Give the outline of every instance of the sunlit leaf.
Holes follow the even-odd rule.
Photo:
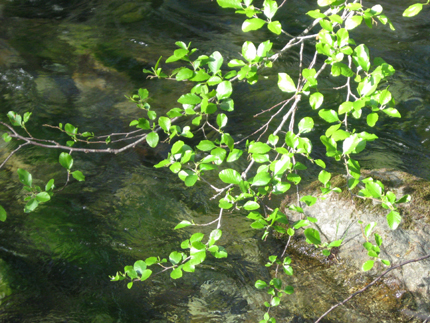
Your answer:
[[[421,3],[417,3],[410,6],[403,12],[403,16],[406,17],[412,17],[416,15],[422,10],[423,6],[423,4]]]
[[[240,175],[236,170],[230,169],[224,169],[219,173],[219,177],[224,183],[231,184],[239,184],[241,180],[242,180]]]
[[[374,265],[374,261],[373,260],[369,260],[365,262],[362,266],[362,270],[364,271],[368,271],[372,269]]]
[[[29,186],[27,187],[32,187],[32,175],[27,171],[23,169],[19,168],[18,168],[17,172],[19,177],[19,181],[24,185]]]
[[[179,229],[193,225],[194,224],[189,221],[185,220],[184,220],[182,221],[177,225],[174,228],[174,230]]]
[[[64,152],[62,152],[59,157],[59,161],[62,166],[68,170],[70,170],[73,164],[73,159],[68,153]]]
[[[242,27],[242,31],[247,32],[260,29],[266,22],[266,21],[259,18],[250,18],[252,19],[247,19],[243,22]]]
[[[288,74],[284,73],[278,73],[278,86],[281,90],[281,91],[289,93],[296,92],[296,87],[293,80],[292,79]]]

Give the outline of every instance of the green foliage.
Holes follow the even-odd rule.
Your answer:
[[[308,243],[321,250],[327,256],[342,244],[343,239],[325,243],[315,225],[318,219],[305,216],[304,205],[310,207],[330,194],[342,192],[341,188],[331,186],[332,174],[326,170],[326,162],[334,163],[338,162],[345,166],[349,191],[359,186],[357,197],[364,199],[378,201],[387,212],[386,219],[390,229],[395,230],[402,221],[397,204],[410,202],[411,197],[406,195],[399,199],[380,182],[370,177],[363,178],[359,162],[350,156],[363,152],[367,144],[377,139],[376,135],[353,128],[351,120],[364,119],[369,127],[373,127],[384,117],[401,117],[387,82],[396,70],[381,58],[372,58],[366,44],[356,44],[348,31],[358,28],[373,28],[377,20],[394,31],[394,27],[379,4],[369,7],[362,3],[331,0],[318,0],[317,5],[324,8],[324,13],[317,9],[307,12],[307,16],[315,20],[307,33],[315,27],[315,36],[285,40],[286,46],[276,54],[272,52],[272,42],[267,40],[257,45],[250,41],[244,41],[239,56],[226,62],[220,51],[197,56],[198,50],[181,41],[175,43],[178,48],[165,60],[165,64],[174,63],[176,68],[170,71],[161,67],[162,56],[151,70],[143,70],[149,77],[187,83],[185,92],[177,100],[180,106],[171,109],[163,116],[149,104],[150,92],[146,89],[139,89],[136,94],[126,97],[138,107],[136,118],[129,125],[136,128],[132,133],[140,133],[137,143],[144,141],[153,149],[162,141],[170,142],[170,150],[165,159],[156,164],[154,168],[165,168],[178,176],[187,187],[208,183],[215,190],[220,210],[219,218],[202,226],[214,226],[208,237],[198,230],[200,224],[186,220],[181,221],[174,229],[194,230],[190,237],[181,243],[181,251],[172,251],[167,259],[152,256],[135,262],[133,266],[125,266],[123,271],[111,277],[112,281],[128,280],[127,287],[132,288],[134,282],[147,280],[152,274],[151,265],[169,271],[171,279],[179,279],[186,273],[191,273],[209,257],[224,258],[228,256],[225,248],[216,244],[222,241],[221,221],[224,210],[246,210],[251,228],[262,231],[263,241],[274,232],[290,237],[302,232]],[[259,77],[263,68],[271,68],[281,53],[300,44],[314,47],[316,59],[306,67],[300,54],[300,69],[297,74],[277,73],[277,85],[285,100],[263,112],[272,114],[268,121],[244,143],[234,132],[226,133],[235,107],[234,83],[241,80],[251,85],[261,81]],[[242,31],[249,32],[265,27],[281,41],[285,32],[280,21],[274,19],[282,7],[275,0],[265,0],[258,9],[251,0],[217,0],[218,5],[244,16]],[[292,224],[278,208],[273,210],[267,205],[272,195],[282,194],[302,181],[302,172],[308,167],[304,161],[322,168],[317,178],[321,183],[319,196],[300,196],[300,205],[289,204],[285,208],[301,214],[302,219]],[[54,148],[70,149],[59,154],[59,163],[67,172],[67,184],[71,174],[78,182],[86,179],[80,170],[71,171],[75,161],[71,155],[78,143],[102,143],[107,145],[117,141],[116,134],[98,137],[91,131],[79,133],[78,128],[70,123],[60,124],[57,129],[69,137],[65,147],[57,143]],[[270,256],[265,267],[276,267],[276,276],[269,281],[257,280],[254,287],[266,290],[271,301],[263,304],[268,308],[279,306],[282,296],[294,293],[294,286],[284,285],[278,274],[294,275],[291,258],[284,254]],[[30,212],[51,199],[55,187],[53,178],[45,186],[45,190],[34,184],[32,175],[24,169],[18,169],[18,176],[26,195],[24,212]],[[380,258],[381,236],[375,232],[377,223],[371,222],[363,228],[364,247],[371,259],[362,264],[363,271],[370,271],[378,260],[389,267],[390,262]],[[317,84],[321,74],[343,85],[338,88],[344,101],[336,108],[324,102],[326,91]],[[10,110],[7,115],[11,125],[2,138],[6,142],[19,137],[13,127],[23,129],[32,138],[25,126],[31,116],[30,111],[22,115]],[[304,135],[315,130],[315,124],[325,126],[319,141],[313,142]],[[426,4],[416,3],[406,9],[402,16],[411,17],[420,12]],[[325,148],[326,160],[312,158],[315,143]],[[210,183],[203,178],[206,172],[214,172],[217,183]],[[0,221],[6,221],[6,211],[0,205]],[[267,312],[261,322],[276,322]],[[303,111],[301,120],[295,120],[297,109]],[[370,242],[373,233],[375,244]],[[197,141],[189,140],[197,135]]]

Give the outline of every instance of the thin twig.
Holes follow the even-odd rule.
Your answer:
[[[12,156],[13,155],[19,150],[23,147],[29,144],[31,144],[27,142],[25,143],[20,145],[6,157],[6,158],[0,165],[0,170]]]
[[[430,254],[425,255],[419,258],[412,259],[391,267],[385,271],[370,283],[363,288],[356,292],[352,294],[351,295],[341,302],[333,306],[315,321],[315,323],[316,323],[320,322],[322,318],[323,318],[327,315],[333,310],[339,306],[344,304],[357,295],[363,292],[372,286],[384,276],[391,271],[395,269],[403,266],[410,263],[421,261],[425,259],[430,258]]]

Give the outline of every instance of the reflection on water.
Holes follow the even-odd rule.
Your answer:
[[[279,252],[278,242],[260,244],[258,234],[242,221],[243,213],[225,216],[225,229],[222,240],[230,256],[228,260],[209,259],[196,273],[178,281],[169,280],[168,275],[157,276],[144,284],[137,284],[129,291],[122,283],[110,283],[107,277],[138,259],[156,255],[166,256],[169,251],[180,248],[180,244],[192,231],[171,231],[179,220],[211,221],[217,214],[216,204],[206,202],[210,193],[204,185],[186,189],[176,176],[163,170],[154,170],[151,166],[159,160],[164,149],[151,154],[143,146],[117,156],[75,155],[75,165],[86,174],[86,183],[72,183],[46,206],[31,214],[23,214],[22,191],[17,181],[16,168],[24,168],[32,173],[36,184],[42,185],[53,176],[59,188],[65,182],[65,174],[56,164],[58,153],[33,147],[14,156],[0,175],[0,203],[8,210],[8,221],[0,225],[0,319],[4,322],[254,322],[262,317],[262,303],[268,296],[252,287],[256,279],[269,279],[270,274],[263,265],[267,254]],[[83,131],[93,131],[97,134],[121,131],[138,112],[123,96],[145,86],[151,94],[150,104],[168,110],[188,85],[146,80],[140,70],[154,66],[159,56],[168,57],[175,48],[174,41],[191,41],[204,55],[220,49],[226,60],[237,57],[244,39],[259,43],[267,38],[265,31],[244,35],[240,29],[241,18],[219,8],[213,1],[186,1],[164,0],[126,2],[117,0],[101,1],[56,1],[0,0],[0,120],[5,121],[7,111],[33,111],[33,121],[28,129],[36,136],[55,136],[53,129],[37,126],[46,123],[70,122]],[[429,81],[429,26],[424,14],[410,22],[398,17],[405,4],[399,1],[386,6],[397,28],[397,33],[389,33],[385,27],[378,31],[375,42],[367,39],[373,53],[383,57],[399,71],[390,82],[403,118],[399,120],[381,118],[374,130],[380,138],[360,159],[369,167],[386,167],[402,169],[425,178],[430,178]],[[276,89],[276,79],[250,87],[240,83],[235,88],[236,109],[231,118],[230,131],[244,136],[262,122],[251,116],[280,101],[283,97]],[[310,1],[290,2],[296,9],[279,15],[289,33],[298,33],[309,21],[303,14],[314,6]],[[294,71],[298,54],[293,52],[280,58],[281,66]],[[294,322],[305,322],[286,306],[278,313]],[[0,140],[0,160],[17,146]],[[342,97],[326,97],[326,101],[335,107]],[[335,84],[334,79],[322,79],[323,88]],[[322,124],[317,125],[312,138],[319,137]],[[366,39],[364,28],[358,31],[356,37]],[[275,40],[275,47],[279,49],[284,39]],[[265,75],[276,76],[277,70],[268,70]]]

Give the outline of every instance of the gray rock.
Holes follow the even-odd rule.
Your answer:
[[[304,206],[304,215],[317,218],[319,222],[311,225],[320,232],[322,242],[331,242],[342,238],[343,242],[334,260],[330,262],[315,247],[305,244],[303,236],[294,242],[297,253],[309,256],[323,264],[331,263],[333,267],[337,269],[330,273],[339,284],[349,288],[351,293],[363,287],[379,274],[388,268],[377,260],[373,269],[365,273],[361,269],[363,263],[371,259],[363,245],[365,241],[364,228],[369,222],[378,222],[373,232],[378,234],[383,238],[380,258],[389,260],[393,266],[410,259],[418,258],[430,253],[430,215],[429,211],[430,182],[412,176],[402,172],[382,169],[365,174],[381,181],[385,186],[385,191],[391,190],[399,198],[405,194],[412,194],[412,203],[401,205],[402,224],[394,231],[389,228],[385,217],[388,212],[375,202],[370,202],[354,197],[350,197],[348,192],[335,193],[309,207]],[[376,290],[385,288],[392,291],[393,304],[391,310],[396,309],[410,319],[418,319],[430,313],[430,259],[421,261],[409,264],[390,272],[383,280],[385,286],[371,287]],[[315,181],[303,189],[302,194],[316,196],[320,195],[319,184]],[[332,187],[336,186],[345,189],[346,179],[339,174],[331,179]],[[300,220],[301,214],[286,209],[285,213],[292,222]],[[292,203],[297,205],[295,194],[288,195],[283,203],[285,207]],[[373,233],[369,238],[369,242],[375,244]],[[396,305],[395,299],[401,302]],[[413,302],[409,299],[413,295]],[[388,301],[382,300],[381,304]],[[342,301],[341,297],[336,301]],[[336,303],[332,299],[332,305]]]

